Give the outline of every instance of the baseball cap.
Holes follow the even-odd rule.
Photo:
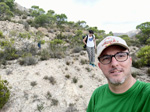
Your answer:
[[[129,48],[126,42],[124,42],[126,41],[121,38],[116,36],[108,36],[105,38],[98,44],[97,48],[97,52],[98,58],[104,50],[105,49],[110,46],[113,45],[118,45],[123,47],[129,49]]]

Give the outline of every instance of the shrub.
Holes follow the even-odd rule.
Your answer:
[[[37,105],[37,110],[40,112],[44,109],[44,104],[42,103]]]
[[[30,39],[31,37],[32,36],[28,33],[19,33],[19,37],[22,38],[26,38]]]
[[[29,31],[29,24],[27,22],[23,22],[24,27],[26,31]],[[29,36],[29,38],[30,38],[30,37]]]
[[[82,47],[77,46],[73,49],[72,53],[80,53],[78,52],[82,51]]]
[[[50,78],[49,76],[49,81],[53,86],[56,82],[55,78],[51,76]]]
[[[30,56],[26,56],[19,60],[19,64],[22,65],[34,65],[38,63],[38,60],[34,57],[31,55],[32,56],[28,55]]]
[[[48,91],[46,95],[46,97],[48,100],[51,99],[52,96],[50,92]]]
[[[140,62],[142,66],[150,66],[150,46],[146,46],[142,48],[141,48],[139,52],[137,53],[137,57],[140,58],[139,61]]]
[[[70,77],[70,75],[65,75],[65,76],[68,80]]]
[[[16,48],[10,45],[8,46],[6,46],[4,51],[4,55],[3,55],[6,60],[13,60],[18,58],[20,56],[18,56]]]
[[[44,60],[48,60],[50,58],[50,54],[48,50],[47,49],[43,49],[40,54],[41,56],[41,58],[39,59]]]
[[[137,61],[136,62],[133,58],[132,62],[132,66],[136,68],[138,68],[142,67],[141,62]]]
[[[1,80],[1,76],[0,78],[0,109],[6,104],[10,96],[10,92],[8,88],[8,82],[5,80]]]
[[[53,106],[57,106],[58,104],[58,100],[56,99],[52,99],[51,105]]]
[[[0,38],[5,38],[5,35],[4,37],[3,32],[0,31]]]
[[[0,46],[5,47],[11,45],[8,41],[4,40],[6,41],[0,41]]]
[[[83,64],[87,64],[89,62],[87,60],[83,59],[82,58],[80,62],[83,66]]]
[[[75,104],[69,104],[69,106],[65,112],[79,112],[75,106],[73,105]]]
[[[86,70],[89,72],[91,72],[91,69],[88,67],[86,67]]]
[[[33,87],[37,85],[37,82],[36,81],[32,81],[31,84],[32,88]]]
[[[55,39],[49,43],[49,48],[48,48],[50,51],[50,57],[53,58],[59,58],[60,59],[65,57],[66,46],[65,48],[62,44],[66,43],[62,40],[58,39]]]
[[[76,77],[74,77],[72,81],[74,82],[72,83],[77,83],[78,82],[78,78]]]

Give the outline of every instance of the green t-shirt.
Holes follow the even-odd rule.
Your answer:
[[[142,82],[137,80],[135,84],[128,90],[124,93],[118,94],[114,94],[116,93],[111,92],[108,86],[108,84],[106,84],[96,89],[93,93],[88,106],[87,111],[88,112],[150,112],[150,83],[148,83]]]

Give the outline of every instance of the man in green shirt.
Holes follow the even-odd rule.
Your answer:
[[[107,79],[108,80],[108,84],[106,84],[96,89],[93,93],[90,100],[88,105],[87,112],[150,112],[150,83],[147,83],[139,81],[132,77],[131,73],[132,59],[129,54],[129,48],[125,41],[119,37],[112,36],[108,36],[99,43],[97,47],[97,51],[99,63],[98,64],[99,68],[100,68]]]

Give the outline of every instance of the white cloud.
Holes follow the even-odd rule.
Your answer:
[[[116,32],[127,32],[135,29],[137,25],[141,24],[143,22],[150,21],[149,10],[150,12],[149,1],[150,0],[14,0],[18,3],[25,7],[30,8],[31,8],[32,5],[36,5],[42,8],[46,11],[50,9],[55,11],[55,13],[59,14],[64,13],[68,17],[68,21],[75,21],[82,20],[86,21],[89,26],[97,26],[99,29],[104,30],[107,32],[111,31]]]

